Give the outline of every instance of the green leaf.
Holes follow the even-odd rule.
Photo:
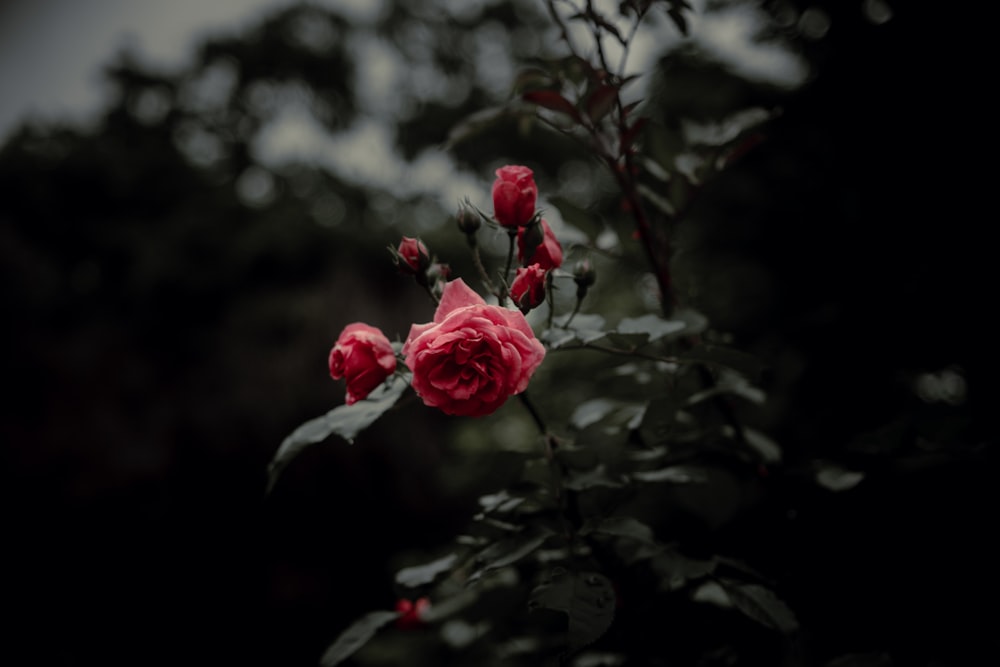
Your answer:
[[[532,591],[529,606],[533,608],[541,608],[564,612],[568,617],[568,623],[566,640],[568,651],[574,652],[596,640],[607,631],[614,619],[615,595],[611,582],[603,575],[591,572],[571,573],[561,568],[554,568],[544,582]]]
[[[653,342],[670,334],[682,331],[687,327],[685,321],[675,320],[667,320],[654,314],[648,314],[635,318],[625,318],[621,320],[615,331],[620,334],[646,333],[649,337],[649,341]]]
[[[374,611],[365,615],[346,629],[326,650],[320,660],[320,664],[324,667],[332,667],[340,663],[350,656],[370,640],[376,633],[380,629],[400,616],[399,612],[391,611]]]
[[[602,85],[595,90],[588,98],[585,103],[585,108],[588,116],[595,125],[601,121],[605,116],[613,110],[618,96],[618,87],[607,85]]]
[[[575,491],[584,491],[590,489],[599,487],[612,488],[619,488],[623,486],[623,481],[619,478],[617,479],[609,475],[604,464],[600,464],[590,471],[582,472],[572,472],[564,478],[563,484],[567,489]]]
[[[650,483],[661,482],[665,482],[677,484],[684,484],[704,481],[703,477],[693,471],[688,467],[677,465],[650,471],[640,471],[632,473],[631,478],[637,481]]]
[[[299,427],[283,441],[269,467],[268,491],[272,490],[280,473],[288,463],[308,445],[318,443],[335,434],[340,436],[352,444],[355,437],[394,405],[409,385],[409,375],[394,375],[376,389],[365,399],[350,405],[341,405],[322,416],[309,421]]]
[[[554,533],[550,529],[540,528],[502,540],[491,545],[478,554],[476,560],[482,564],[481,568],[468,577],[470,583],[480,578],[487,573],[513,564],[530,555],[542,546]]]
[[[736,609],[740,611],[750,618],[767,627],[786,634],[790,634],[798,630],[798,622],[792,610],[769,589],[759,584],[743,583],[721,578],[719,582],[723,587]]]
[[[648,405],[639,428],[639,434],[645,444],[652,446],[668,441],[675,431],[677,423],[677,414],[679,406],[676,400],[671,396],[664,396],[653,399]]]
[[[679,358],[689,361],[701,363],[708,366],[725,368],[737,371],[753,381],[758,380],[764,369],[764,365],[759,359],[752,355],[732,348],[710,344],[704,344],[680,353]]]
[[[550,88],[557,84],[551,73],[543,69],[536,67],[528,67],[518,73],[513,84],[513,89],[515,94],[521,94],[527,91],[542,88]]]
[[[553,350],[563,346],[576,340],[576,335],[574,331],[560,328],[549,328],[541,333],[540,340]]]
[[[556,91],[548,90],[532,90],[522,94],[522,99],[527,102],[561,113],[566,114],[578,122],[581,120],[579,112],[572,103]]]
[[[822,486],[832,491],[837,492],[848,490],[854,487],[864,479],[865,472],[852,471],[835,463],[822,461],[817,463],[816,481]]]
[[[607,332],[606,337],[609,343],[622,350],[633,351],[643,346],[649,342],[649,336],[645,333],[621,333],[613,331]]]
[[[639,184],[638,189],[639,193],[649,201],[654,207],[658,209],[664,214],[670,218],[674,217],[676,213],[676,208],[670,201],[652,189],[644,184]]]
[[[444,146],[446,150],[450,150],[458,144],[490,130],[502,122],[511,118],[515,115],[508,106],[498,106],[480,110],[466,117],[454,125],[450,130]]]
[[[441,574],[450,570],[457,560],[457,554],[451,553],[444,557],[423,565],[404,568],[397,572],[395,579],[398,584],[412,588],[431,583]]]
[[[652,569],[660,578],[660,589],[667,592],[678,590],[692,581],[701,579],[712,573],[716,567],[716,562],[712,560],[704,560],[691,558],[671,548],[666,548],[656,553],[652,558]]]
[[[587,532],[595,534],[629,538],[648,545],[655,545],[656,541],[652,530],[649,526],[631,517],[610,517],[602,520]]]
[[[569,421],[570,425],[577,429],[583,429],[590,425],[598,422],[623,406],[622,402],[607,398],[595,398],[579,404],[570,417]]]

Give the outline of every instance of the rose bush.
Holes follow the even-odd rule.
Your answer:
[[[516,228],[527,224],[534,216],[538,191],[533,176],[533,172],[530,168],[519,165],[507,165],[496,170],[496,179],[492,187],[492,196],[494,207],[494,217],[500,225],[509,228]]]
[[[412,325],[402,350],[406,364],[412,372],[412,387],[427,406],[440,408],[446,414],[466,416],[485,416],[495,411],[511,396],[525,390],[532,375],[544,358],[545,350],[520,312],[487,303],[460,278],[446,284],[432,322]]]
[[[387,337],[377,328],[361,322],[354,322],[344,328],[330,352],[328,361],[331,377],[336,380],[347,378],[346,404],[351,405],[364,398],[396,370],[396,358],[391,344]]]

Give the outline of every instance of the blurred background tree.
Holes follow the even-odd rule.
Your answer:
[[[8,390],[0,415],[11,601],[18,620],[11,664],[314,664],[326,643],[361,610],[392,606],[391,562],[404,549],[430,548],[460,528],[499,459],[463,449],[462,425],[409,404],[353,446],[326,442],[296,461],[272,496],[264,498],[267,462],[290,429],[342,401],[342,387],[327,377],[325,355],[345,323],[364,319],[399,337],[431,312],[427,300],[391,270],[385,246],[417,233],[460,274],[473,274],[450,217],[460,195],[484,205],[493,168],[511,162],[531,165],[563,228],[583,252],[618,216],[613,188],[582,150],[515,109],[493,115],[487,130],[441,147],[461,120],[507,103],[518,68],[562,52],[541,2],[465,3],[396,0],[369,22],[353,23],[336,9],[306,3],[267,15],[245,32],[205,40],[188,66],[164,73],[124,51],[105,70],[113,92],[96,127],[26,122],[0,149],[0,269],[3,273],[3,374]],[[750,106],[781,110],[753,149],[699,192],[673,230],[682,300],[705,313],[719,333],[768,363],[766,406],[746,406],[744,418],[780,443],[785,462],[723,517],[697,508],[675,526],[778,575],[803,626],[802,661],[818,665],[848,653],[870,653],[875,664],[959,664],[995,645],[975,602],[996,575],[988,528],[997,496],[988,415],[995,396],[984,334],[986,252],[952,132],[968,111],[931,72],[969,67],[926,39],[936,31],[937,11],[885,2],[707,2],[697,17],[727,17],[803,63],[801,80],[763,79],[695,38],[680,41],[665,15],[656,26],[669,45],[649,71],[648,112],[662,128],[716,122]],[[621,267],[600,273],[604,298],[621,291],[640,304],[644,285]],[[699,627],[677,640],[676,661],[694,665],[691,650],[719,628]],[[845,479],[862,482],[836,494]]]

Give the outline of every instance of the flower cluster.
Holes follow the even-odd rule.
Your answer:
[[[534,334],[524,315],[544,302],[553,271],[563,264],[563,249],[547,222],[535,210],[538,192],[531,169],[523,166],[506,166],[497,170],[492,192],[495,222],[510,233],[512,249],[516,239],[518,266],[508,294],[519,311],[504,306],[507,294],[499,293],[500,305],[490,304],[460,278],[450,282],[448,265],[437,263],[421,240],[404,236],[398,246],[388,248],[399,271],[412,277],[439,302],[431,322],[412,325],[402,346],[400,359],[412,374],[410,385],[425,404],[452,415],[481,417],[493,413],[513,395],[523,392],[545,356],[545,349]],[[391,342],[378,328],[355,322],[344,329],[330,354],[330,372],[333,379],[347,378],[347,405],[367,397],[380,384],[396,372],[397,360]],[[468,220],[471,211],[464,207],[459,213],[460,228],[469,236],[479,228]]]

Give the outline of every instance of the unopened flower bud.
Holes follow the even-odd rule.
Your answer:
[[[474,235],[479,229],[481,225],[481,219],[479,213],[472,208],[467,202],[460,205],[456,218],[457,225],[460,231],[470,237]]]
[[[546,270],[559,268],[563,261],[563,253],[561,245],[545,219],[538,215],[529,225],[518,229],[518,258],[523,267],[536,263]]]
[[[546,271],[539,264],[534,264],[517,269],[515,278],[510,288],[510,295],[515,304],[525,314],[545,301]]]
[[[577,262],[574,267],[573,274],[574,280],[577,285],[577,299],[583,299],[589,289],[596,281],[596,272],[590,260],[586,258]]]
[[[399,271],[405,275],[424,276],[431,263],[431,256],[426,246],[418,239],[404,236],[396,249],[390,247],[390,252]]]
[[[509,165],[497,169],[495,173],[497,177],[492,188],[492,195],[494,206],[494,217],[501,226],[508,228],[516,228],[527,224],[534,216],[538,190],[534,180],[532,170],[527,167],[519,165]]]
[[[518,229],[518,245],[519,257],[524,266],[528,266],[536,250],[542,243],[545,238],[545,234],[539,220],[536,219],[527,225]]]

